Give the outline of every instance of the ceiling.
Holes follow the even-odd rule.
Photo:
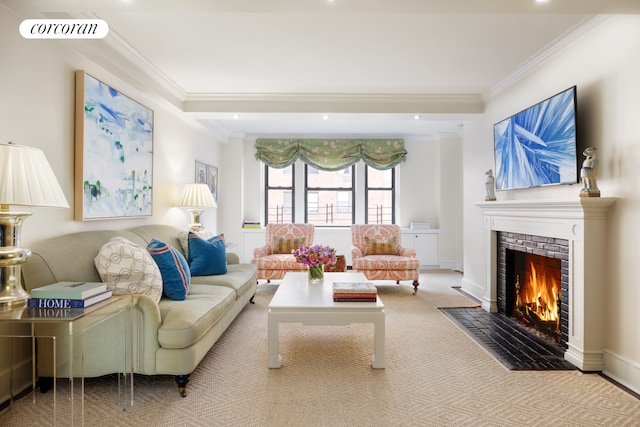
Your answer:
[[[64,42],[116,75],[130,81],[144,93],[152,92],[170,107],[219,135],[307,135],[420,137],[456,131],[463,122],[481,113],[486,99],[511,84],[530,69],[597,24],[609,13],[640,13],[640,0],[549,0],[545,4],[529,0],[77,0],[0,0],[22,18],[101,18],[109,24],[111,34],[102,40]]]

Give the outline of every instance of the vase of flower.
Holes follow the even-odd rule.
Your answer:
[[[324,266],[322,265],[318,265],[316,266],[310,266],[308,270],[308,277],[309,283],[314,284],[320,283],[323,282],[324,276]]]
[[[297,249],[294,253],[297,262],[306,265],[308,268],[308,280],[310,284],[322,283],[324,278],[324,265],[332,265],[336,263],[336,256],[335,249],[328,246],[317,245],[303,246]]]

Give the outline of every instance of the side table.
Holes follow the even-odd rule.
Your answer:
[[[31,308],[25,307],[0,311],[0,323],[9,323],[9,334],[0,336],[7,338],[23,338],[31,340],[32,360],[32,400],[36,404],[36,338],[43,338],[51,340],[53,358],[53,420],[55,426],[57,419],[56,355],[58,348],[57,337],[53,335],[42,335],[36,331],[37,325],[56,324],[63,324],[65,332],[69,335],[68,343],[69,365],[70,408],[69,421],[73,427],[75,418],[73,369],[74,357],[74,339],[80,339],[82,351],[82,361],[91,349],[85,349],[84,342],[84,335],[93,328],[112,320],[122,332],[123,366],[124,385],[121,391],[120,374],[118,378],[118,399],[125,411],[128,405],[133,405],[133,371],[132,342],[133,338],[132,323],[129,317],[132,304],[132,296],[118,296],[84,309],[53,309]],[[81,422],[84,426],[84,364],[81,376]],[[13,334],[13,324],[26,324],[29,328],[29,334],[24,333],[25,328],[19,328],[19,332]],[[10,405],[13,405],[13,390],[10,389]],[[84,320],[82,327],[75,327],[80,319]],[[11,365],[11,377],[13,377],[13,359]]]

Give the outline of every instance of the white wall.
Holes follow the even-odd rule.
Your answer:
[[[17,144],[40,148],[44,151],[71,207],[70,209],[12,207],[34,213],[23,225],[22,241],[27,247],[29,242],[64,233],[94,229],[125,228],[150,223],[165,223],[186,229],[190,217],[181,209],[172,207],[183,185],[194,181],[195,159],[220,166],[220,146],[210,135],[168,111],[149,95],[149,90],[136,79],[121,79],[72,50],[73,42],[66,43],[48,40],[25,40],[18,34],[20,19],[0,5],[0,90],[2,101],[0,105],[0,142],[13,141]],[[74,151],[74,71],[78,69],[82,69],[141,103],[154,110],[154,141],[153,216],[134,219],[87,221],[73,221]],[[217,230],[217,210],[207,210],[203,216],[203,224],[213,230]]]
[[[640,195],[636,190],[640,181],[638,166],[640,162],[640,78],[640,15],[613,17],[555,56],[503,92],[488,100],[484,116],[465,126],[463,137],[464,189],[464,289],[478,297],[485,288],[485,247],[483,241],[483,219],[480,210],[474,204],[484,199],[484,171],[494,167],[492,124],[573,85],[577,85],[578,131],[579,151],[588,146],[597,146],[601,162],[598,183],[603,196],[619,198],[609,213],[607,250],[608,258],[602,260],[602,268],[607,270],[606,292],[605,359],[605,374],[640,393],[640,323],[637,319],[637,305],[640,300],[640,287],[637,283],[637,267],[640,250],[640,226],[638,220]],[[497,192],[498,200],[577,198],[582,184],[575,185]]]

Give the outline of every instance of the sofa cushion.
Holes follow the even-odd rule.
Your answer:
[[[230,308],[235,302],[235,292],[228,287],[193,284],[190,289],[189,293],[184,301],[174,301],[167,299],[161,299],[159,306],[162,320],[162,324],[158,331],[158,342],[164,348],[186,348],[196,343]]]
[[[147,249],[157,264],[161,272],[163,283],[163,291],[164,295],[173,300],[179,301],[184,300],[189,291],[191,275],[188,264],[183,255],[176,249],[170,245],[155,239],[151,239],[153,240],[147,245]]]
[[[95,266],[103,282],[107,283],[108,289],[112,290],[115,295],[134,294],[148,295],[158,302],[162,296],[162,278],[160,270],[156,263],[146,249],[137,245],[124,237],[113,237],[105,244],[101,248],[94,260]]]
[[[216,276],[198,276],[192,278],[193,284],[204,284],[230,288],[236,291],[237,297],[252,289],[255,282],[255,277],[257,277],[257,267],[253,264],[229,264],[227,267],[227,274]]]
[[[364,256],[371,255],[397,255],[397,247],[395,235],[383,240],[379,240],[366,236],[364,237],[366,248],[365,246]]]
[[[223,233],[206,240],[201,238],[196,233],[189,232],[188,247],[188,262],[192,276],[218,275],[227,273],[227,264],[225,242]]]
[[[183,231],[177,234],[178,239],[181,248],[188,260],[188,253],[189,249],[188,244],[189,235],[195,232],[191,231]],[[207,240],[215,236],[213,232],[205,229],[194,233],[201,238]]]
[[[305,237],[287,238],[275,236],[273,240],[272,251],[273,254],[291,254],[300,247],[304,245]]]

